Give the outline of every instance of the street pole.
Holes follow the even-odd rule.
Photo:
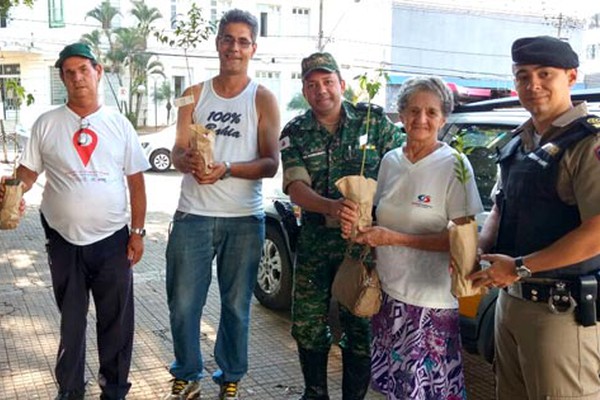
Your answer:
[[[153,79],[154,87],[154,95],[155,121],[155,131],[157,131],[157,91],[156,82],[156,78]]]
[[[319,22],[318,43],[318,48],[319,52],[323,52],[323,0],[320,0],[319,7]]]

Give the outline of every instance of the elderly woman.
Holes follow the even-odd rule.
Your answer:
[[[463,377],[457,300],[451,294],[451,281],[449,271],[449,236],[447,227],[450,220],[459,223],[470,219],[482,209],[471,167],[466,157],[437,139],[439,131],[453,107],[452,93],[441,79],[436,77],[416,77],[407,80],[401,87],[398,102],[400,118],[407,133],[407,140],[404,146],[391,151],[384,156],[378,176],[378,188],[375,198],[377,226],[360,229],[354,241],[376,247],[377,269],[382,283],[383,303],[381,310],[372,320],[373,337],[371,355],[372,387],[385,394],[387,399],[462,399],[466,397]],[[343,215],[342,234],[347,238],[350,234],[352,225],[358,218],[357,211],[346,208]],[[454,174],[457,157],[462,158],[471,176],[465,184],[461,183]]]

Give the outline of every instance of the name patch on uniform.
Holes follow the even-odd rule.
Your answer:
[[[367,144],[368,140],[368,136],[369,135],[365,134],[359,137],[359,144],[361,147]]]
[[[194,96],[192,95],[187,95],[189,96],[180,97],[174,100],[174,103],[175,107],[180,107],[194,103]]]
[[[281,138],[279,142],[280,150],[283,150],[289,147],[290,145],[290,140],[289,136],[287,136],[282,138]]]
[[[547,153],[552,156],[554,156],[559,153],[561,149],[556,145],[554,143],[548,142],[550,143],[547,143],[542,146],[542,150],[543,150]]]

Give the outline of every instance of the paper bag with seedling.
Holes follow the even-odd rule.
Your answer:
[[[379,79],[383,77],[387,80],[387,76],[381,70],[375,79],[369,79],[366,73],[357,77],[360,87],[368,96],[368,102],[366,120],[365,132],[359,139],[359,143],[362,155],[362,161],[359,175],[353,175],[344,177],[335,182],[336,187],[342,193],[344,197],[358,204],[359,208],[359,219],[352,228],[351,237],[356,237],[358,231],[358,227],[367,227],[372,225],[372,211],[373,201],[377,186],[377,182],[373,179],[364,177],[365,162],[367,150],[375,148],[369,144],[369,128],[371,120],[371,102],[379,90],[381,86]]]
[[[214,145],[216,132],[200,124],[192,124],[190,127],[192,133],[191,142],[191,147],[199,152],[205,166],[204,173],[210,173],[210,166],[214,160]]]
[[[469,218],[460,224],[456,224],[450,221],[449,228],[450,251],[451,265],[451,291],[454,296],[459,297],[473,296],[482,293],[482,289],[473,289],[473,282],[466,277],[480,269],[477,258],[478,238],[478,228],[477,223],[473,218]],[[465,151],[464,143],[461,138],[457,138],[456,144],[454,146],[457,151],[454,154],[455,158],[454,167],[455,176],[462,186],[464,190],[465,200],[465,216],[469,214],[467,186],[471,176],[470,171],[465,162],[468,149]]]
[[[335,184],[344,197],[356,203],[359,208],[359,218],[352,228],[351,238],[356,236],[358,227],[367,227],[372,225],[372,215],[373,199],[377,186],[377,182],[373,179],[365,177],[361,175],[354,175],[344,177],[336,181]]]
[[[19,179],[14,178],[8,179],[3,182],[4,190],[4,195],[0,207],[0,229],[14,229],[18,226],[20,219],[20,208],[23,192],[23,184]]]
[[[449,230],[450,244],[450,253],[452,270],[451,275],[451,291],[454,296],[461,297],[473,296],[481,293],[481,289],[473,289],[473,282],[466,277],[480,269],[477,259],[478,231],[478,227],[475,220],[471,220],[463,224],[457,224],[450,222]]]

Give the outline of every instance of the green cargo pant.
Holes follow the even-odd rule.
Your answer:
[[[331,328],[328,320],[331,295],[331,287],[337,267],[341,264],[348,242],[341,237],[340,228],[328,228],[323,225],[304,223],[299,237],[296,266],[294,276],[293,302],[292,309],[292,335],[296,340],[300,348],[320,352],[328,352],[332,342]],[[340,347],[354,356],[362,358],[370,358],[370,319],[355,317],[344,307],[340,307],[339,313],[342,333]]]

